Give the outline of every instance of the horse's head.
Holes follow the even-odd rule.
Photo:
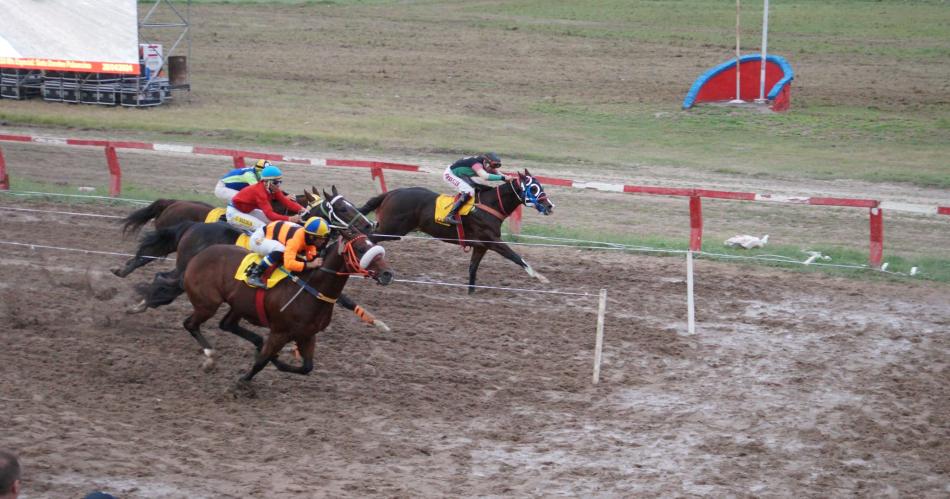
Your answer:
[[[332,228],[352,228],[364,234],[371,234],[375,229],[375,224],[364,215],[351,203],[339,193],[334,185],[329,194],[324,190],[322,198],[317,192],[316,188],[312,186],[312,192],[305,191],[307,211],[307,217],[316,215],[326,219]]]
[[[555,205],[549,200],[540,182],[525,169],[523,173],[519,171],[516,189],[521,191],[520,196],[524,205],[535,207],[538,211],[544,215],[550,215]]]
[[[385,250],[381,245],[377,245],[370,241],[365,234],[352,228],[338,228],[333,231],[337,239],[331,243],[337,246],[335,252],[342,257],[344,265],[343,273],[348,273],[367,276],[375,280],[382,285],[389,285],[393,280],[395,275],[385,258]]]

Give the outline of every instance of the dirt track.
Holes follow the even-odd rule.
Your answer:
[[[591,385],[596,298],[483,290],[470,300],[461,289],[397,283],[387,289],[354,280],[347,289],[394,328],[382,334],[342,312],[319,338],[315,372],[307,378],[266,369],[255,380],[258,398],[234,399],[227,390],[251,363],[252,346],[209,325],[210,338],[222,354],[217,372],[203,373],[198,345],[179,325],[189,311],[185,301],[139,315],[125,315],[133,283],[148,280],[164,261],[122,280],[108,273],[123,257],[5,245],[0,264],[0,376],[2,444],[22,451],[28,497],[75,497],[98,488],[126,497],[203,497],[637,495],[787,496],[870,495],[944,496],[950,489],[948,338],[950,299],[944,286],[922,283],[874,283],[697,261],[698,333],[686,336],[684,265],[682,259],[531,248],[521,250],[557,291],[609,291],[602,384]],[[134,243],[103,244],[117,233],[113,219],[0,210],[3,240],[96,250],[130,251]],[[388,257],[402,278],[464,282],[467,257],[448,245],[416,240],[388,243]],[[487,257],[480,284],[531,288],[540,285],[495,255]],[[129,208],[73,205],[66,211],[124,215]],[[2,199],[2,207],[61,210],[63,206]]]

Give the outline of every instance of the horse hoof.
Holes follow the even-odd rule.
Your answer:
[[[386,324],[383,321],[376,319],[373,324],[378,329],[383,332],[391,332],[391,328]]]
[[[121,278],[126,276],[122,275],[121,269],[115,268],[117,269],[111,269],[112,274],[116,276]]]
[[[207,357],[203,362],[201,367],[203,371],[207,373],[211,372],[216,368],[216,364],[213,358]]]
[[[546,284],[550,282],[548,278],[547,278],[541,274],[536,272],[536,278],[541,282]]]
[[[126,309],[126,314],[135,314],[144,312],[148,308],[145,300],[144,300]]]

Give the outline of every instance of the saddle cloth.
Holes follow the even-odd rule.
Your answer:
[[[220,208],[214,208],[209,212],[204,221],[206,223],[213,223],[224,220],[226,209],[218,207]]]
[[[439,195],[436,200],[434,222],[448,226],[450,224],[444,220],[447,214],[448,214],[458,195]],[[473,196],[460,208],[458,212],[460,216],[465,216],[471,212],[475,203],[475,197]]]
[[[247,283],[247,278],[246,271],[249,266],[254,263],[258,263],[262,260],[261,256],[255,253],[250,253],[244,257],[235,274],[235,279]],[[279,283],[280,281],[288,276],[279,266],[272,271],[267,280],[267,289],[271,289]]]

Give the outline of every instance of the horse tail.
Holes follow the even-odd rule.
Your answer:
[[[184,292],[184,288],[177,270],[173,270],[166,272],[161,272],[156,274],[152,282],[148,284],[142,283],[137,285],[136,289],[142,297],[147,308],[154,308],[171,303]]]
[[[191,221],[185,221],[169,228],[159,229],[148,233],[143,237],[135,255],[137,258],[148,257],[164,257],[177,251],[178,244],[185,231],[197,222]]]
[[[365,215],[370,213],[376,210],[386,197],[389,193],[384,193],[370,199],[361,207],[359,209],[360,212]]]
[[[165,209],[176,201],[172,199],[158,199],[146,207],[140,209],[133,212],[122,220],[123,225],[122,229],[123,237],[129,233],[137,233],[146,223],[160,215]]]

